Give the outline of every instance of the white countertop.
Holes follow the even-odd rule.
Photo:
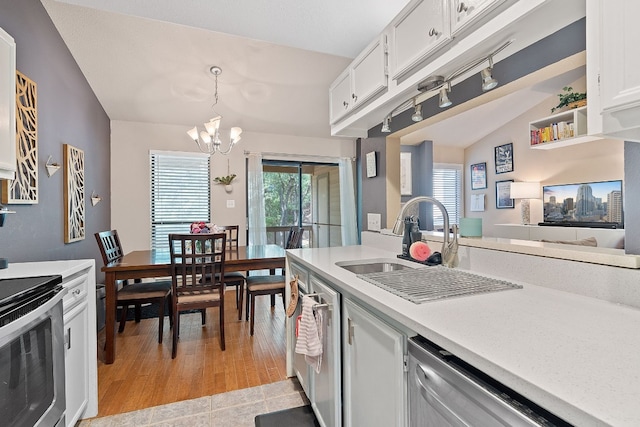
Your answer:
[[[68,260],[18,263],[9,263],[8,268],[0,270],[0,279],[9,278],[26,277],[52,275],[61,275],[65,278],[85,269],[90,268],[94,265],[95,261],[92,259],[84,259],[82,260]]]
[[[572,423],[581,426],[611,425],[618,426],[640,426],[640,310],[595,299],[520,282],[522,289],[456,298],[416,305],[357,278],[355,274],[335,265],[339,261],[360,260],[378,258],[396,258],[396,253],[366,246],[294,250],[288,251],[290,257],[305,264],[310,270],[334,283],[346,295],[351,295],[439,345],[545,408]]]

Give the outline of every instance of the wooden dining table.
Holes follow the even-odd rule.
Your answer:
[[[119,261],[106,265],[101,269],[105,274],[105,330],[106,334],[105,355],[105,364],[111,364],[115,361],[116,345],[115,335],[116,315],[116,303],[117,281],[126,280],[171,276],[171,264],[169,252],[158,252],[154,250],[141,250],[131,252],[123,256]],[[226,250],[225,255],[225,272],[259,270],[269,270],[284,268],[286,251],[278,245],[250,245]]]

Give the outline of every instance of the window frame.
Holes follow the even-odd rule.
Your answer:
[[[210,155],[203,153],[149,150],[149,212],[150,248],[159,252],[169,252],[167,236],[169,233],[180,232],[188,233],[192,222],[203,221],[210,222],[211,216],[211,164]],[[170,191],[172,204],[167,203],[167,199],[162,199],[162,195],[156,195],[160,190],[156,181],[159,177],[157,172],[158,162],[163,158],[167,161],[175,162],[174,169],[170,173],[174,174],[174,178],[187,176],[189,185],[185,187],[183,181],[179,184],[170,183],[168,188],[163,191]],[[187,199],[176,197],[178,187],[181,191],[187,189],[189,196],[196,197],[193,209],[184,209]],[[161,203],[170,206],[158,214],[156,208]],[[178,167],[180,158],[188,159],[183,166]],[[200,199],[200,195],[206,199],[206,205]],[[180,212],[179,216],[171,215],[172,212]],[[187,212],[196,212],[190,216]],[[206,167],[206,174],[203,173]],[[183,212],[187,214],[183,216]]]
[[[432,177],[433,181],[433,196],[445,206],[449,214],[449,218],[450,226],[454,224],[459,224],[459,220],[464,216],[464,165],[455,163],[433,163]],[[436,188],[438,181],[436,174],[439,171],[455,171],[456,175],[456,184],[452,187],[457,194],[457,200],[454,204],[449,197],[444,197]],[[434,206],[432,210],[433,225],[435,229],[443,229],[443,222],[440,210]],[[451,205],[457,205],[457,209],[451,209]]]

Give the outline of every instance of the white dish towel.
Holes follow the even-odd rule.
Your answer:
[[[309,365],[313,367],[316,373],[320,372],[323,351],[322,344],[323,317],[321,309],[314,315],[313,307],[317,303],[314,299],[305,295],[302,298],[302,311],[295,351],[296,353],[305,355],[305,360]]]

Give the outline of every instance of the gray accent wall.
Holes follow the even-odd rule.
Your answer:
[[[640,143],[625,141],[624,146],[624,186],[623,195],[625,231],[625,253],[629,254],[640,255]]]
[[[0,2],[0,26],[16,40],[16,68],[37,84],[38,134],[38,163],[39,203],[31,205],[8,205],[16,213],[7,216],[4,226],[0,228],[0,257],[7,258],[10,263],[36,261],[95,258],[98,272],[103,263],[93,233],[110,228],[110,120],[95,95],[39,0],[13,0]],[[63,172],[62,168],[52,177],[47,176],[45,164],[49,155],[59,163],[63,163],[63,146],[65,142],[85,151],[85,240],[64,244],[64,205]],[[95,206],[91,205],[90,196],[95,191],[103,200]],[[99,45],[95,52],[99,55]]]
[[[361,230],[367,230],[367,213],[380,213],[383,229],[387,221],[386,192],[386,138],[385,136],[371,138],[361,139],[358,148],[358,158],[362,160],[359,163],[359,174],[361,182],[361,214],[362,221]],[[373,151],[376,151],[376,162],[377,176],[369,178],[367,175],[366,154]]]
[[[422,196],[433,196],[433,145],[432,141],[424,141],[418,145],[402,145],[400,148],[401,152],[407,152],[411,153],[412,183],[412,194],[409,196],[401,196],[401,203],[405,203],[413,197]],[[425,230],[433,230],[433,221],[432,208],[431,204],[421,203],[418,206],[418,214],[420,222],[420,229]]]

